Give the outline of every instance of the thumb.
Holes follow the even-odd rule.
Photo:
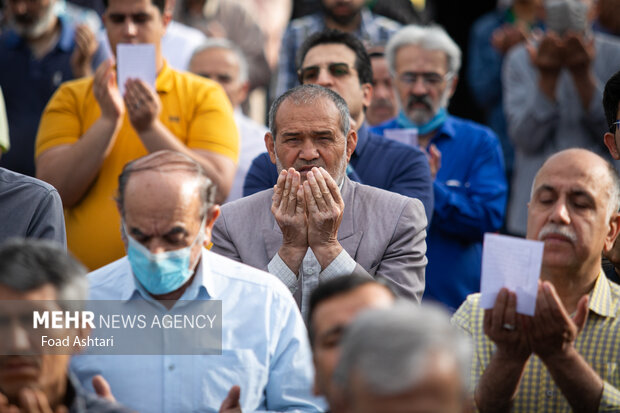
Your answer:
[[[573,322],[577,325],[578,331],[582,331],[585,326],[587,320],[588,310],[588,303],[589,299],[587,295],[584,295],[580,300],[577,305],[577,310],[575,315],[573,318]]]
[[[230,409],[238,408],[240,412],[240,406],[239,402],[241,389],[238,385],[233,385],[229,391],[227,396],[222,403],[219,412],[223,413]]]
[[[108,383],[102,375],[95,375],[92,380],[92,384],[96,394],[101,398],[105,399],[109,401],[115,402],[116,400],[111,391],[111,389]]]

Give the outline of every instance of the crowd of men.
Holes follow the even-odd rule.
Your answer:
[[[604,12],[610,0],[517,0],[480,20],[472,30],[467,77],[462,74],[463,51],[440,25],[405,25],[372,13],[363,0],[321,0],[321,11],[292,21],[284,32],[271,86],[266,126],[246,114],[251,91],[265,87],[265,49],[250,57],[247,44],[214,34],[250,26],[248,22],[231,23],[237,6],[203,2],[199,5],[168,0],[103,0],[100,30],[82,22],[85,15],[98,19],[96,11],[71,5],[61,9],[54,0],[6,0],[7,25],[0,33],[0,84],[7,120],[0,144],[0,269],[0,412],[192,412],[196,411],[403,412],[577,412],[620,411],[620,241],[620,179],[614,161],[620,158],[620,40]],[[204,303],[220,302],[217,352],[205,347],[189,353],[171,350],[170,333],[162,334],[162,351],[153,353],[137,339],[132,352],[46,349],[32,324],[32,309],[69,312],[89,300],[147,307],[168,313],[199,310]],[[517,292],[502,288],[491,309],[481,306],[480,285],[484,234],[501,232],[545,243],[533,317],[517,312]],[[118,44],[150,44],[154,50],[155,83],[137,77],[120,84]],[[487,125],[449,113],[450,101],[463,77],[488,114]],[[47,333],[87,339],[98,332],[75,323]],[[208,36],[171,19],[175,8],[182,7],[186,22],[209,23]]]

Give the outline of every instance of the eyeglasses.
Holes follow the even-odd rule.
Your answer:
[[[322,66],[316,65],[314,66],[309,66],[298,70],[298,77],[301,84],[310,82],[314,82],[318,79]],[[347,63],[331,63],[327,65],[327,69],[331,76],[338,78],[344,77],[350,75],[354,69],[350,67]]]
[[[610,127],[610,132],[614,134],[620,124],[620,120],[616,120],[618,121],[613,122]]]
[[[405,84],[410,86],[416,84],[419,78],[421,78],[424,85],[428,87],[435,87],[443,82],[451,79],[453,75],[449,72],[444,75],[432,72],[421,73],[409,72],[405,72],[398,76],[399,81]]]

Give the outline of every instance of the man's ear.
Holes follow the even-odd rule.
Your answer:
[[[605,245],[604,243],[603,253],[607,253],[613,248],[615,241],[618,236],[620,232],[620,214],[616,212],[610,217],[609,224],[609,229],[605,239]]]
[[[264,139],[265,145],[270,157],[272,164],[276,164],[275,144],[275,140],[271,132],[269,130],[265,135]]]
[[[362,104],[364,109],[370,106],[372,100],[373,92],[373,88],[372,84],[368,83],[365,83],[361,85],[361,87],[363,95],[362,100]]]
[[[206,248],[211,242],[212,231],[215,221],[219,217],[220,213],[220,206],[216,204],[209,208],[207,213],[207,217],[205,221],[204,232],[205,235],[203,243]]]
[[[347,136],[347,145],[346,149],[347,153],[347,162],[349,161],[356,147],[357,143],[357,139],[358,139],[356,131],[352,129],[351,128]]]
[[[612,157],[616,160],[620,160],[620,153],[618,149],[615,137],[615,135],[610,132],[608,132],[604,134],[604,143]]]

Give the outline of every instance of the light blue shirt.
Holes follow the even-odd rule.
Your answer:
[[[109,382],[113,394],[119,402],[138,411],[151,413],[206,412],[216,412],[234,384],[241,386],[241,403],[243,411],[324,411],[325,402],[311,395],[313,372],[310,349],[304,324],[295,302],[287,288],[278,279],[264,272],[205,250],[194,279],[180,300],[222,300],[222,355],[171,355],[109,356],[89,355],[75,356],[70,366],[85,387],[92,389],[90,382],[94,375],[101,374]],[[125,257],[89,274],[91,300],[154,300],[133,277],[128,259]]]

